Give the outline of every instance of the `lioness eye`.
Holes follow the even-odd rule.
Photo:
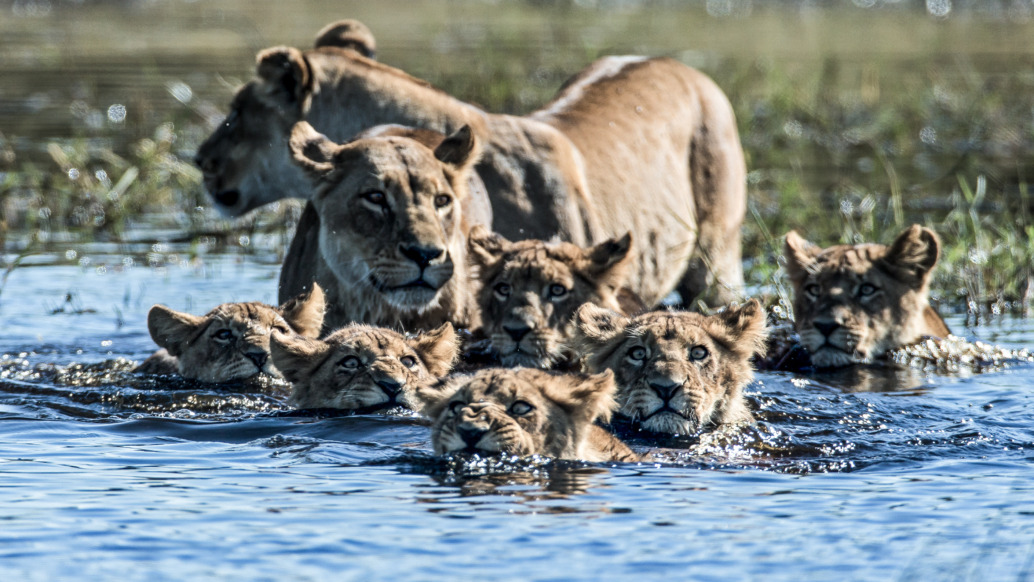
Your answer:
[[[646,357],[646,349],[640,346],[635,346],[630,349],[627,355],[629,359],[636,361],[643,361]]]
[[[708,357],[709,351],[703,346],[694,346],[690,351],[690,358],[695,361],[703,360]]]
[[[864,297],[869,296],[873,294],[877,291],[877,287],[869,283],[863,283],[859,288],[858,292],[859,296]]]
[[[373,204],[380,206],[386,206],[386,197],[384,193],[379,191],[372,191],[362,194],[362,198],[367,201]]]
[[[412,356],[404,356],[399,359],[401,363],[408,368],[412,368],[416,366],[417,362],[416,358]]]
[[[509,412],[513,415],[518,416],[522,416],[527,414],[531,412],[534,408],[532,405],[524,401],[515,401],[510,407]]]
[[[444,194],[440,194],[436,196],[434,201],[437,208],[442,208],[449,205],[453,199],[449,196]]]
[[[458,415],[462,409],[466,404],[462,401],[454,401],[449,404],[449,409],[452,414]]]
[[[819,285],[814,283],[807,285],[804,289],[806,294],[810,296],[815,297],[819,295],[821,289]]]
[[[233,332],[227,329],[221,329],[216,332],[212,335],[217,339],[222,340],[229,340],[233,338]]]
[[[504,298],[509,296],[511,292],[511,286],[506,283],[498,283],[494,288],[495,293],[501,297]]]
[[[568,293],[568,289],[564,286],[560,284],[552,284],[549,288],[549,294],[551,298],[557,298],[564,297]]]
[[[339,362],[339,366],[347,370],[353,370],[358,369],[362,365],[361,361],[358,357],[354,356],[347,356]]]

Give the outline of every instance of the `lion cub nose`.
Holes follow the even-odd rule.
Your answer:
[[[442,249],[434,247],[426,247],[418,245],[406,245],[404,244],[399,247],[400,252],[406,257],[418,264],[421,268],[426,267],[435,259],[441,256],[444,252]]]
[[[824,336],[828,338],[835,330],[841,327],[838,323],[832,322],[820,322],[816,321],[813,324],[816,329]]]
[[[650,388],[656,392],[665,402],[669,401],[672,397],[674,392],[682,385],[673,381],[651,381],[649,384]]]
[[[394,379],[383,379],[376,382],[376,383],[387,396],[392,397],[397,395],[402,389],[404,387],[404,383]]]
[[[515,327],[503,326],[504,331],[512,338],[514,342],[518,342],[531,331],[531,327],[523,326]]]
[[[478,427],[462,426],[457,428],[457,431],[460,437],[466,445],[471,447],[475,446],[488,431]]]
[[[250,360],[261,370],[268,359],[269,354],[265,352],[248,352],[243,355]]]

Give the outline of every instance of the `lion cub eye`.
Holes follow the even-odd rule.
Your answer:
[[[355,370],[362,366],[362,362],[358,357],[354,356],[347,356],[340,361],[338,365],[343,368],[347,370]]]
[[[534,410],[534,406],[529,403],[525,401],[520,400],[515,402],[511,405],[509,409],[509,413],[516,416],[522,416],[527,414]]]
[[[640,346],[636,346],[631,348],[628,352],[627,357],[634,361],[643,361],[646,357],[646,349]]]
[[[695,361],[703,360],[708,357],[709,351],[703,346],[697,346],[691,347],[690,354],[690,358]]]
[[[511,286],[507,283],[502,283],[502,282],[495,285],[493,289],[497,296],[501,298],[505,298],[510,296],[511,292]]]
[[[400,358],[400,363],[401,363],[408,368],[412,368],[416,366],[417,362],[416,358],[412,356],[404,356]]]
[[[442,208],[447,206],[451,203],[452,199],[450,196],[444,194],[440,194],[435,197],[434,201],[436,208]]]
[[[386,197],[384,193],[379,191],[373,191],[362,194],[361,196],[364,200],[378,206],[386,206]]]
[[[451,413],[456,415],[460,414],[461,410],[466,406],[466,403],[462,401],[453,401],[448,406]]]
[[[548,291],[550,298],[557,299],[564,297],[568,294],[568,289],[564,286],[560,284],[551,284]]]
[[[876,286],[869,283],[864,283],[859,287],[858,292],[859,297],[865,297],[873,295],[878,289]]]
[[[213,334],[213,337],[219,340],[227,341],[233,339],[233,333],[228,329],[220,329]]]
[[[819,285],[813,283],[805,286],[804,290],[807,295],[813,298],[817,297],[820,293],[821,289]]]

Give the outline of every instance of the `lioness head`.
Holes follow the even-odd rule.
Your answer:
[[[468,248],[471,262],[478,267],[481,286],[477,302],[481,311],[482,329],[505,366],[548,367],[564,357],[571,330],[571,316],[580,305],[590,302],[618,311],[617,291],[627,280],[627,268],[630,262],[631,234],[608,240],[586,249],[564,242],[549,243],[538,240],[511,242],[483,227],[474,227],[468,235]]]
[[[660,433],[691,434],[709,425],[752,421],[742,393],[743,387],[753,378],[752,354],[763,352],[766,332],[766,315],[759,301],[752,299],[741,306],[728,308],[719,314],[708,316],[690,312],[650,312],[630,319],[590,304],[582,306],[575,315],[577,330],[576,342],[589,371],[613,370],[617,379],[619,411],[648,430]]]
[[[197,316],[173,310],[163,305],[154,305],[148,313],[148,328],[154,341],[176,359],[179,374],[186,378],[209,382],[224,382],[248,378],[263,373],[280,378],[280,373],[270,360],[269,337],[274,330],[284,333],[294,333],[309,337],[317,337],[322,325],[324,309],[324,295],[319,285],[314,285],[311,291],[294,298],[277,308],[256,302],[222,304],[203,316]]]
[[[513,369],[484,369],[472,375],[449,378],[438,385],[416,391],[424,414],[432,419],[432,443],[437,454],[464,452],[487,454],[504,453],[523,456],[536,454],[568,459],[591,459],[595,456],[588,450],[591,430],[596,419],[608,420],[614,405],[614,384],[612,374],[559,374],[531,368]]]
[[[371,410],[399,406],[412,407],[414,389],[432,383],[449,372],[458,355],[458,340],[452,325],[447,323],[429,332],[409,337],[387,329],[360,324],[349,325],[320,340],[290,334],[274,333],[271,340],[272,361],[293,387],[289,403],[300,408],[335,408],[349,410]]]
[[[823,249],[806,241],[794,231],[787,233],[785,241],[786,268],[793,286],[795,325],[805,347],[809,350],[813,364],[820,368],[870,362],[893,348],[913,342],[923,335],[946,336],[949,330],[928,303],[930,274],[939,257],[939,239],[932,230],[914,224],[900,234],[890,246],[875,244],[839,245]]]
[[[317,132],[305,121],[295,125],[290,142],[291,153],[315,184],[313,204],[320,219],[319,246],[322,257],[340,283],[364,297],[380,298],[389,309],[417,315],[437,306],[443,296],[460,296],[466,293],[466,281],[453,277],[454,271],[464,272],[466,257],[465,240],[461,225],[461,202],[467,195],[467,176],[478,156],[477,142],[469,127],[463,127],[432,150],[415,140],[396,136],[375,137],[338,145]]]
[[[286,146],[292,126],[304,117],[311,95],[314,72],[309,67],[300,50],[288,47],[274,47],[260,52],[257,57],[256,78],[242,87],[233,98],[229,114],[199,148],[195,160],[202,173],[205,187],[220,210],[232,217],[281,198],[290,197],[308,198],[309,191],[303,174],[291,161]],[[373,59],[375,48],[373,35],[365,25],[352,19],[331,23],[317,34],[316,47],[344,55],[352,53],[352,58]]]

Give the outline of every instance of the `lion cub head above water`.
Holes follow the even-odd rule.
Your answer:
[[[417,390],[417,399],[422,403],[422,412],[432,420],[432,442],[436,454],[463,452],[484,454],[543,455],[564,459],[577,459],[591,461],[635,461],[638,457],[615,437],[594,424],[597,419],[608,421],[615,404],[613,375],[608,372],[596,375],[562,374],[529,368],[507,369],[494,368],[479,371],[473,375],[452,377],[436,385]]]
[[[930,276],[939,256],[939,239],[932,230],[915,224],[900,234],[890,246],[875,244],[839,245],[823,249],[806,241],[793,230],[786,235],[785,248],[786,267],[794,289],[795,325],[805,347],[809,350],[812,363],[820,368],[870,362],[894,348],[911,343],[925,335],[944,337],[950,333],[943,320],[928,303]]]
[[[197,316],[173,310],[163,305],[154,305],[148,313],[148,327],[153,340],[163,349],[153,355],[135,370],[141,373],[163,374],[178,373],[185,378],[209,382],[225,382],[246,379],[261,373],[280,378],[280,373],[270,359],[270,336],[271,332],[294,333],[308,337],[317,337],[321,329],[325,305],[323,291],[317,284],[311,291],[293,298],[278,308],[256,302],[222,304],[203,316]]]
[[[330,330],[353,321],[409,329],[436,327],[446,321],[468,326],[471,313],[466,270],[466,245],[461,204],[468,196],[468,176],[478,156],[477,140],[468,126],[443,140],[433,151],[422,143],[407,137],[393,135],[363,138],[340,146],[318,133],[307,122],[299,122],[293,130],[290,145],[295,162],[305,170],[316,186],[312,202],[319,218],[318,261],[315,278],[327,291],[329,308],[325,323]]]
[[[388,329],[361,324],[349,325],[320,340],[277,333],[271,338],[271,350],[274,363],[293,387],[289,403],[300,408],[332,408],[360,411],[412,406],[413,393],[418,387],[432,383],[449,372],[458,355],[458,340],[452,325],[447,323],[430,332],[408,337]]]
[[[483,227],[474,227],[469,234],[468,247],[472,263],[478,267],[481,288],[477,302],[481,312],[482,329],[505,366],[549,367],[564,358],[571,331],[571,316],[580,305],[589,302],[620,312],[618,293],[626,281],[632,243],[630,234],[585,249],[571,243],[534,240],[511,242]]]
[[[753,299],[742,305],[711,316],[688,312],[649,312],[630,319],[590,304],[582,306],[575,315],[577,346],[589,371],[612,370],[617,378],[619,411],[648,430],[659,433],[691,434],[711,425],[753,421],[741,390],[753,378],[752,355],[763,351],[766,332],[766,314],[760,303]]]

